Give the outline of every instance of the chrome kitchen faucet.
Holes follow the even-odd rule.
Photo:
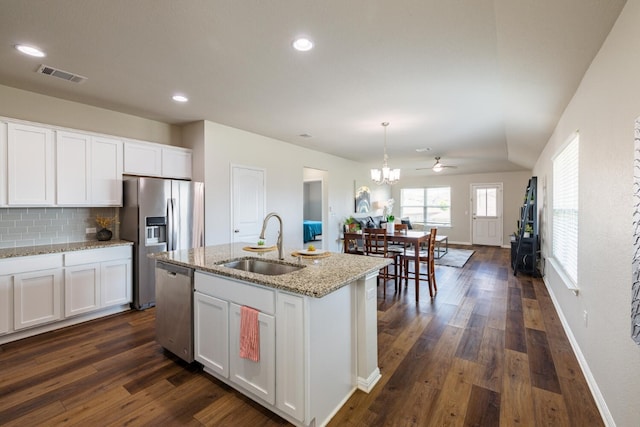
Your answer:
[[[263,222],[261,234],[260,234],[259,238],[263,240],[265,239],[265,234],[266,228],[268,221],[271,217],[276,217],[279,222],[279,231],[277,239],[277,246],[280,260],[284,260],[283,251],[282,232],[283,234],[283,224],[282,219],[279,214],[274,212],[270,212],[265,218]]]

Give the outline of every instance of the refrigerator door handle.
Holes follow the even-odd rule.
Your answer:
[[[167,231],[166,229],[167,237],[166,235],[167,243],[167,251],[172,251],[174,246],[173,237],[174,235],[173,230],[174,226],[173,219],[173,210],[174,208],[173,203],[173,199],[169,198],[167,201]]]
[[[177,221],[176,202],[176,198],[170,199],[171,213],[171,243],[172,245],[171,250],[177,250],[177,231],[178,233],[177,227],[178,219]]]

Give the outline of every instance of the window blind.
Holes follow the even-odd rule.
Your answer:
[[[570,142],[553,160],[553,208],[552,245],[553,256],[560,265],[569,279],[573,281],[573,285],[577,287],[578,279],[577,269],[578,259],[578,201],[579,169],[579,138],[577,134]]]

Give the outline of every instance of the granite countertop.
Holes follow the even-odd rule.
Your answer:
[[[84,250],[104,248],[114,246],[132,245],[132,242],[123,240],[110,240],[108,241],[95,241],[77,242],[61,244],[30,246],[0,249],[0,259],[38,255],[77,251]]]
[[[320,298],[368,274],[376,271],[393,262],[391,259],[339,253],[331,253],[328,257],[306,258],[291,255],[296,249],[285,249],[283,254],[286,260],[278,261],[278,250],[260,253],[242,250],[249,244],[237,243],[203,247],[195,249],[156,253],[147,256],[160,261],[192,268],[203,271],[304,295]],[[238,270],[218,265],[232,260],[244,258],[254,258],[274,260],[281,263],[290,264],[302,264],[306,267],[287,274],[271,276]]]

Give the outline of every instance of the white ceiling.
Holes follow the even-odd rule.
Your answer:
[[[444,173],[468,173],[530,169],[626,1],[622,0],[184,0],[2,0],[0,7],[0,84],[6,85],[175,124],[206,119],[379,167],[382,161],[383,129],[380,123],[388,120],[389,166],[403,168],[403,174],[432,174],[414,169],[432,165],[434,156],[442,156],[442,163],[459,166]],[[41,63],[88,77],[88,81],[79,85],[34,73]],[[44,60],[23,56],[12,47],[17,43],[35,44],[48,53]],[[305,53],[293,51],[291,41],[302,34],[315,41],[315,49]],[[176,104],[170,97],[179,91],[190,98],[189,104]],[[415,149],[430,147],[427,153],[417,153]]]

